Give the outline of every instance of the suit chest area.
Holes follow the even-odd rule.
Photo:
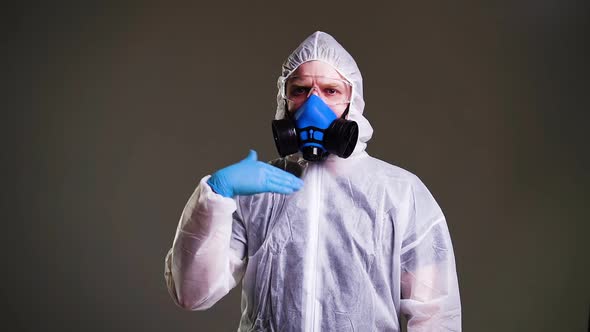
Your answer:
[[[247,223],[248,253],[249,257],[266,252],[277,255],[288,249],[288,254],[302,256],[309,251],[309,246],[314,245],[317,252],[329,252],[329,256],[336,254],[362,256],[366,259],[373,255],[381,240],[384,217],[378,193],[356,190],[346,180],[339,182],[333,181],[320,188],[307,188],[290,196],[269,194],[258,202],[252,202]]]

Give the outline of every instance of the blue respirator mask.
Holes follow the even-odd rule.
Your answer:
[[[342,158],[348,158],[354,150],[358,137],[358,126],[356,122],[337,117],[325,102],[313,93],[300,108],[289,119],[272,120],[272,128],[274,139],[279,155],[283,157],[301,151],[304,159],[311,161],[322,161],[330,154],[334,154]]]

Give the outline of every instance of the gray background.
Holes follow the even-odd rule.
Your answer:
[[[164,262],[183,206],[201,177],[242,158],[253,147],[265,161],[277,157],[269,130],[275,107],[276,83],[282,61],[308,35],[319,29],[333,34],[356,59],[365,80],[366,116],[376,130],[367,152],[376,157],[410,170],[425,182],[445,212],[454,243],[461,289],[464,331],[587,331],[589,309],[588,200],[588,37],[580,33],[588,28],[588,7],[583,1],[529,1],[496,2],[449,1],[369,3],[353,2],[292,2],[132,3],[28,3],[3,9],[4,25],[3,121],[2,171],[6,177],[2,200],[2,235],[1,328],[5,331],[232,331],[238,326],[240,291],[236,289],[207,312],[188,312],[175,307],[167,292],[163,278]]]

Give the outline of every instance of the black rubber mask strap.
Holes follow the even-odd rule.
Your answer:
[[[350,104],[349,104],[344,112],[341,116],[341,117],[339,118],[344,119],[346,120],[346,116],[349,114],[349,110]]]

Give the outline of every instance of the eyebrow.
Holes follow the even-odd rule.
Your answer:
[[[292,85],[301,86],[304,86],[300,84],[309,83],[306,79],[307,78],[299,77],[292,77],[290,81],[288,82]],[[335,82],[322,82],[321,86],[334,87],[341,87],[341,85]]]
[[[340,85],[336,83],[325,83],[323,84],[322,85],[322,86],[329,87],[342,87],[342,85],[344,84]]]

